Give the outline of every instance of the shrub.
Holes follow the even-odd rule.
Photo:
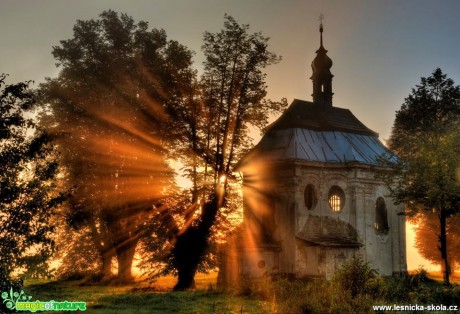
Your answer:
[[[311,304],[313,299],[311,297],[311,285],[307,282],[303,280],[290,280],[283,278],[274,282],[274,296],[273,301],[279,313],[313,313],[315,307]]]
[[[381,285],[382,294],[382,298],[396,302],[401,301],[405,301],[409,300],[409,294],[411,290],[408,284],[410,280],[407,274],[400,274],[392,276],[383,278],[383,281]]]
[[[264,276],[263,278],[257,279],[252,279],[245,277],[241,277],[237,284],[235,288],[235,295],[242,296],[259,299],[266,300],[273,298],[274,293],[271,278],[268,276]]]
[[[371,283],[371,282],[376,276],[377,272],[373,269],[370,268],[369,264],[365,262],[360,258],[354,258],[347,262],[335,273],[334,280],[339,286],[350,293],[352,298],[355,298],[358,294],[362,294],[368,291],[368,287]]]

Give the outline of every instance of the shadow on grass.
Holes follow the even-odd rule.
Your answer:
[[[267,302],[236,296],[232,294],[214,290],[210,291],[202,290],[179,292],[156,291],[157,288],[134,284],[122,286],[82,285],[82,281],[56,281],[52,282],[27,283],[23,290],[29,295],[33,295],[33,300],[47,301],[51,300],[60,301],[82,301],[87,302],[87,312],[100,314],[111,313],[134,313],[138,314],[151,313],[182,313],[186,314],[201,313],[269,313],[269,306]]]
[[[242,313],[266,313],[260,306],[259,302],[235,297],[221,292],[193,291],[187,292],[146,293],[141,294],[135,293],[113,296],[104,296],[98,300],[107,310],[130,310],[141,313],[143,310],[147,313],[240,313],[242,309]]]

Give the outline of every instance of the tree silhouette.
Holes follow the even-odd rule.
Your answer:
[[[58,78],[49,80],[42,86],[45,96],[43,103],[50,103],[50,114],[41,121],[58,135],[68,182],[73,188],[73,196],[70,202],[67,215],[69,223],[77,228],[86,225],[89,229],[105,269],[115,253],[121,272],[127,271],[120,279],[127,280],[134,250],[141,235],[150,235],[143,244],[143,251],[150,255],[147,259],[153,263],[165,260],[170,270],[178,273],[179,279],[176,289],[185,289],[193,286],[193,277],[200,264],[204,265],[212,236],[216,231],[216,222],[221,227],[230,224],[226,216],[236,206],[227,196],[232,192],[233,170],[236,163],[250,146],[249,126],[264,127],[270,114],[280,111],[287,103],[266,101],[265,75],[262,69],[280,59],[266,48],[268,40],[259,33],[249,34],[249,25],[240,25],[232,18],[226,15],[223,30],[218,33],[205,33],[203,49],[206,58],[202,78],[197,81],[197,72],[192,69],[192,53],[179,43],[167,40],[164,31],[155,30],[148,32],[146,22],[135,24],[132,18],[109,11],[101,13],[101,20],[78,21],[74,28],[74,37],[53,48],[53,53],[62,70]],[[193,183],[190,197],[171,198],[166,196],[178,195],[171,180],[171,171],[165,162],[166,158],[180,160]],[[171,253],[151,256],[165,249],[163,242],[169,239]]]
[[[450,269],[449,262],[447,234],[448,219],[457,214],[460,209],[460,185],[456,178],[456,173],[460,160],[460,108],[458,104],[460,99],[460,88],[438,68],[434,71],[430,77],[422,78],[420,83],[405,100],[400,110],[396,112],[396,117],[389,142],[390,148],[399,156],[396,163],[387,162],[386,165],[394,170],[391,175],[386,175],[386,182],[396,203],[405,202],[408,214],[413,214],[422,210],[436,213],[439,223],[438,239],[440,255],[444,265],[444,283],[449,284]]]
[[[118,280],[130,281],[132,261],[138,241],[143,232],[144,223],[153,213],[153,206],[174,189],[173,173],[166,161],[166,151],[163,144],[170,126],[169,117],[165,109],[167,105],[173,106],[184,87],[182,84],[190,71],[192,52],[176,42],[168,40],[163,30],[149,30],[146,22],[135,23],[131,17],[108,10],[102,13],[99,20],[78,21],[74,27],[73,38],[61,41],[59,46],[53,47],[53,54],[61,70],[58,78],[50,79],[40,87],[44,93],[42,103],[49,106],[48,115],[42,116],[41,123],[49,129],[57,138],[62,157],[61,162],[65,169],[65,183],[74,190],[66,211],[67,223],[76,228],[85,228],[90,234],[99,256],[87,257],[101,259],[102,274],[108,275],[112,258],[116,255],[118,263]]]
[[[264,68],[281,60],[276,55],[268,50],[268,39],[259,33],[249,33],[249,25],[241,25],[230,16],[226,15],[223,29],[216,33],[205,32],[202,49],[205,56],[204,70],[198,85],[198,93],[189,98],[188,106],[180,111],[183,115],[173,114],[184,127],[175,129],[184,130],[177,137],[183,141],[175,147],[180,151],[193,183],[191,205],[187,211],[185,228],[173,227],[177,232],[173,236],[174,240],[171,261],[178,273],[178,281],[175,290],[187,289],[194,286],[194,275],[208,248],[213,229],[220,218],[224,219],[230,208],[228,194],[231,190],[231,182],[235,181],[233,171],[237,162],[251,146],[249,134],[250,126],[261,129],[266,125],[269,115],[281,111],[286,105],[286,101],[274,102],[265,99],[266,91]],[[223,211],[228,211],[226,215],[222,215]],[[167,221],[174,221],[169,216]]]
[[[438,216],[434,212],[422,211],[413,216],[408,219],[415,224],[415,246],[422,257],[428,260],[433,264],[441,266],[441,271],[445,273],[445,265],[439,253],[438,244],[438,237],[440,228]],[[447,249],[449,253],[449,263],[452,273],[457,269],[460,264],[460,232],[457,227],[460,223],[460,215],[456,215],[448,219],[446,226],[446,233],[448,236]]]
[[[27,115],[35,105],[36,98],[33,92],[28,88],[29,82],[10,85],[5,85],[6,75],[0,75],[0,244],[0,291],[6,291],[16,284],[12,280],[12,272],[22,268],[29,269],[43,265],[53,252],[53,242],[51,238],[51,234],[55,228],[51,218],[57,205],[64,200],[65,194],[59,192],[56,182],[58,168],[50,136],[38,128],[33,120]]]

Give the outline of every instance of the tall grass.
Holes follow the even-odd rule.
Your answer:
[[[287,313],[291,314],[302,313],[376,313],[371,306],[375,305],[391,305],[395,304],[404,305],[414,304],[425,305],[431,304],[438,305],[460,305],[460,287],[456,285],[447,287],[429,278],[426,271],[420,270],[412,274],[404,274],[387,277],[380,276],[360,259],[355,259],[346,264],[336,272],[333,280],[328,281],[319,278],[307,279],[271,278],[267,277],[260,280],[242,280],[234,292],[238,295],[256,299],[259,298],[271,303],[271,313]]]

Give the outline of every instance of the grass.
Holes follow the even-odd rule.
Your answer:
[[[46,301],[50,300],[61,301],[87,301],[87,312],[99,314],[108,313],[134,313],[138,314],[149,313],[185,313],[189,314],[196,313],[270,313],[269,303],[261,300],[237,296],[233,294],[215,290],[215,275],[198,275],[196,279],[197,289],[193,291],[179,292],[172,292],[171,289],[176,281],[174,277],[164,277],[154,284],[140,283],[118,286],[107,286],[95,284],[85,284],[81,281],[55,281],[33,280],[26,281],[24,289],[27,295],[32,295],[33,300]]]
[[[439,271],[431,271],[433,272],[429,272],[429,278],[430,278],[439,282],[442,282],[443,280],[443,274]],[[451,276],[450,281],[452,284],[456,283],[454,284],[460,285],[460,272],[459,274],[458,272],[452,275]]]
[[[172,292],[176,279],[169,276],[161,278],[154,284],[139,282],[127,285],[111,285],[91,284],[80,281],[56,281],[30,280],[25,282],[24,291],[35,300],[48,301],[87,301],[87,313],[134,313],[138,314],[149,313],[184,313],[188,314],[199,313],[304,313],[375,313],[372,309],[373,304],[429,304],[460,305],[460,288],[457,284],[448,288],[443,286],[441,274],[431,273],[429,277],[435,281],[426,278],[426,272],[418,271],[408,276],[384,277],[369,277],[367,281],[362,283],[355,297],[351,295],[344,283],[339,280],[326,281],[321,279],[307,280],[293,280],[282,278],[272,281],[267,279],[242,281],[236,289],[230,292],[216,290],[216,274],[205,275],[201,274],[196,276],[197,290],[182,292]],[[354,269],[347,277],[351,281],[358,272]],[[453,281],[458,283],[459,277],[454,277]]]

